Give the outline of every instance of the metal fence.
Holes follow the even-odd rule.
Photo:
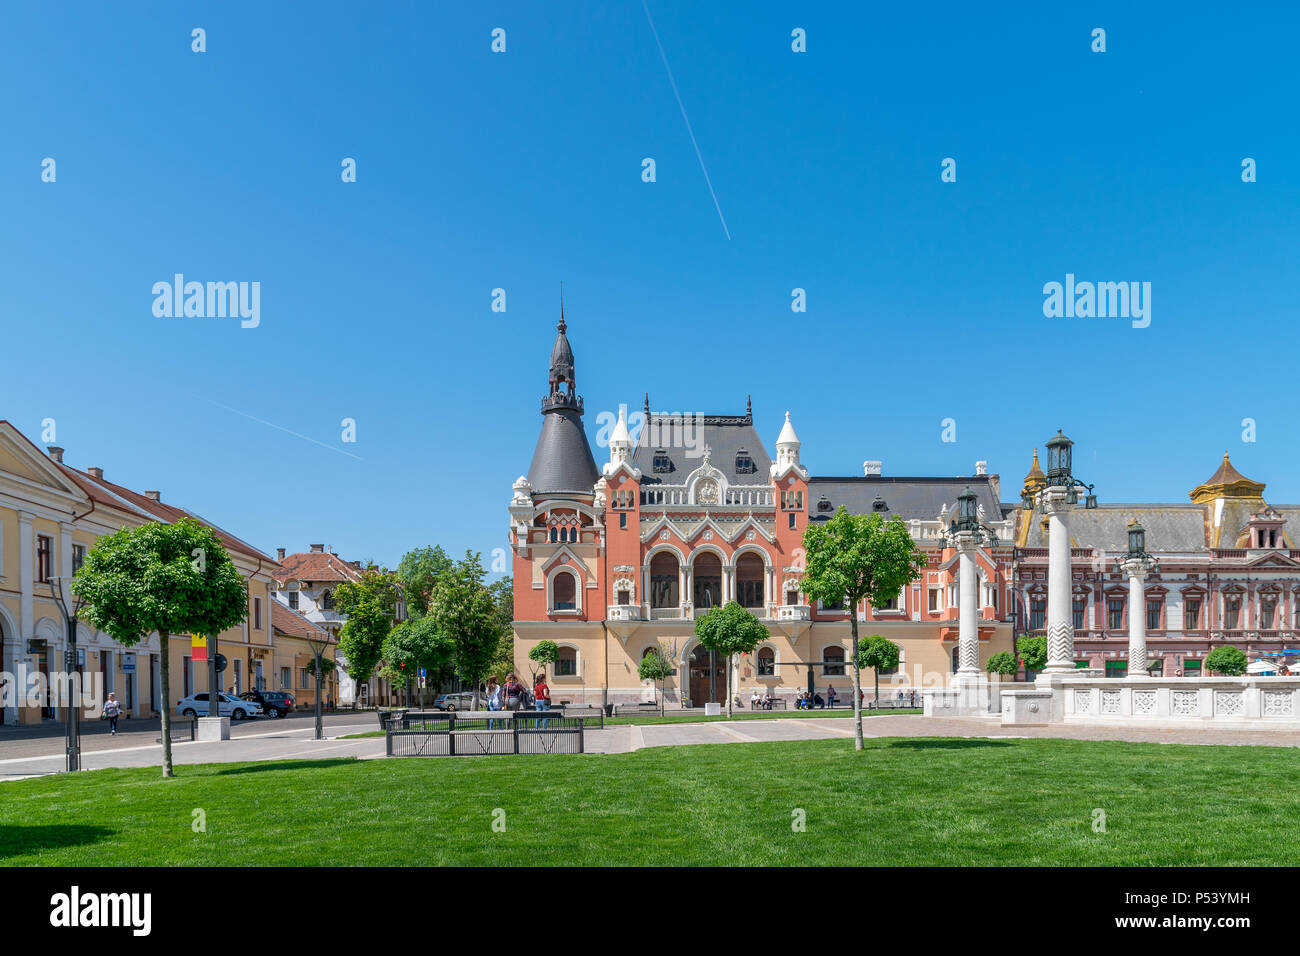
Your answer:
[[[386,735],[386,752],[388,756],[456,756],[561,753],[584,753],[584,717],[565,717],[559,711],[519,711],[515,712],[497,712],[499,716],[461,716],[454,713],[440,714],[406,714],[401,719],[390,719]]]
[[[170,742],[177,742],[194,741],[196,737],[197,718],[172,717],[170,721]],[[161,730],[160,737],[156,739],[156,743],[162,743]]]

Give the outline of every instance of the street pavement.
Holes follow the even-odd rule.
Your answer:
[[[385,742],[382,736],[342,741],[339,736],[377,730],[374,714],[341,714],[328,717],[325,732],[329,739],[314,741],[311,715],[237,725],[229,742],[185,742],[172,745],[175,764],[338,758],[370,759],[385,756]],[[1063,726],[1003,730],[998,717],[944,718],[884,715],[863,717],[865,737],[1052,738],[1216,745],[1300,746],[1300,736],[1293,732],[1273,731]],[[588,754],[624,754],[648,747],[792,740],[849,739],[854,735],[851,718],[790,717],[774,719],[614,726],[586,731],[585,748]],[[94,733],[82,743],[83,768],[159,766],[162,757],[156,729],[108,737]],[[59,772],[64,764],[62,738],[49,736],[10,740],[0,737],[0,781]],[[30,753],[12,752],[19,747],[32,748]]]

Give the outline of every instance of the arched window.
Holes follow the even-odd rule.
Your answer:
[[[553,602],[552,606],[554,610],[576,610],[576,578],[571,573],[561,572],[554,577],[553,584]]]
[[[550,541],[553,543],[557,542],[558,538],[558,530],[555,526],[550,529]]]
[[[823,675],[827,677],[838,676],[843,676],[845,672],[844,664],[845,656],[844,648],[837,646],[829,646],[823,652]]]
[[[327,589],[322,593],[322,608],[325,610],[333,610],[335,605],[334,599],[331,591]]]
[[[764,585],[765,569],[762,559],[751,551],[739,556],[736,566],[738,598],[743,607],[750,608],[762,608],[764,604]]]
[[[726,602],[722,601],[722,566],[721,561],[716,554],[707,551],[697,555],[693,562],[694,603],[698,611],[702,613]]]
[[[576,649],[566,646],[559,646],[559,657],[554,667],[554,673],[555,677],[578,676],[578,653]]]
[[[770,647],[763,647],[758,650],[756,657],[756,669],[758,677],[771,677],[775,675],[775,651]]]
[[[660,552],[652,557],[650,565],[651,581],[651,607],[661,609],[679,607],[679,567],[677,557],[669,552]]]

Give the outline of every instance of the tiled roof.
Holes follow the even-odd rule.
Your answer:
[[[277,600],[272,600],[271,605],[271,619],[274,630],[292,637],[336,643],[336,640],[330,632],[312,622],[302,615]]]
[[[277,562],[272,557],[192,511],[155,500],[127,488],[78,470],[64,464],[57,465],[98,502],[121,508],[125,505],[127,509],[166,523],[174,523],[182,518],[191,518],[211,528],[227,548],[263,561],[272,566]]]
[[[274,578],[278,584],[291,580],[319,582],[336,582],[361,580],[363,571],[331,552],[307,552],[288,555],[280,564]]]

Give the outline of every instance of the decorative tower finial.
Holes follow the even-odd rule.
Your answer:
[[[644,407],[644,414],[648,417],[650,414],[650,404],[647,391],[645,394]]]
[[[560,287],[560,301],[561,313],[560,320],[557,327],[559,332],[562,334],[567,331],[567,327],[564,316],[563,289],[563,283],[561,280]]]
[[[752,423],[752,395],[747,395],[746,417],[749,422]]]

